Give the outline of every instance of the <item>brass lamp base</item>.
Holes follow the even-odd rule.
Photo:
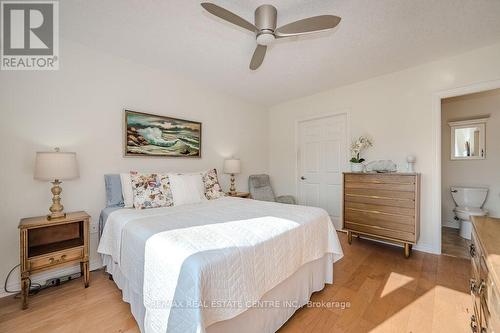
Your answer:
[[[47,215],[47,220],[49,221],[58,219],[62,219],[66,218],[66,213],[64,212],[60,213],[54,213]]]
[[[62,182],[61,181],[56,179],[51,183],[54,185],[51,189],[53,196],[52,200],[52,204],[48,210],[52,213],[49,215],[47,215],[47,219],[50,220],[58,219],[66,217],[66,213],[63,211],[64,207],[61,203],[61,199],[60,195],[63,189],[59,186]]]

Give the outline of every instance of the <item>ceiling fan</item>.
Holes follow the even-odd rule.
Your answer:
[[[263,62],[266,52],[267,46],[271,44],[276,38],[283,38],[319,32],[335,28],[341,20],[340,17],[332,15],[323,15],[311,17],[296,21],[277,28],[277,10],[274,6],[265,4],[258,7],[255,11],[255,24],[251,23],[239,16],[223,8],[212,3],[204,2],[200,5],[210,13],[229,22],[244,28],[256,34],[257,46],[252,57],[249,68],[253,70],[257,69]]]

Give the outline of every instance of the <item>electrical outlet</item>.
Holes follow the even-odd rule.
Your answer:
[[[90,233],[98,233],[99,229],[99,228],[98,224],[92,223],[90,225]]]
[[[46,282],[45,286],[47,287],[56,286],[54,285],[59,285],[59,279],[57,278],[51,278],[53,279],[48,279]]]

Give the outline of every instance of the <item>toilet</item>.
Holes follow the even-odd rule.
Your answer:
[[[488,193],[488,188],[470,187],[451,186],[451,193],[456,205],[454,211],[456,218],[460,220],[460,237],[467,239],[471,239],[472,227],[472,221],[471,223],[472,216],[486,216],[489,212],[482,208]]]

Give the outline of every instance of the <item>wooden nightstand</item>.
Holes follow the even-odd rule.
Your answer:
[[[23,310],[28,307],[29,277],[32,274],[70,264],[79,263],[84,282],[86,288],[89,284],[89,224],[90,216],[84,211],[67,213],[66,217],[49,221],[46,216],[34,217],[21,219],[19,226],[20,234],[21,297]]]
[[[228,196],[235,197],[246,198],[250,198],[250,193],[248,192],[236,192],[234,193],[228,192],[226,193]]]

